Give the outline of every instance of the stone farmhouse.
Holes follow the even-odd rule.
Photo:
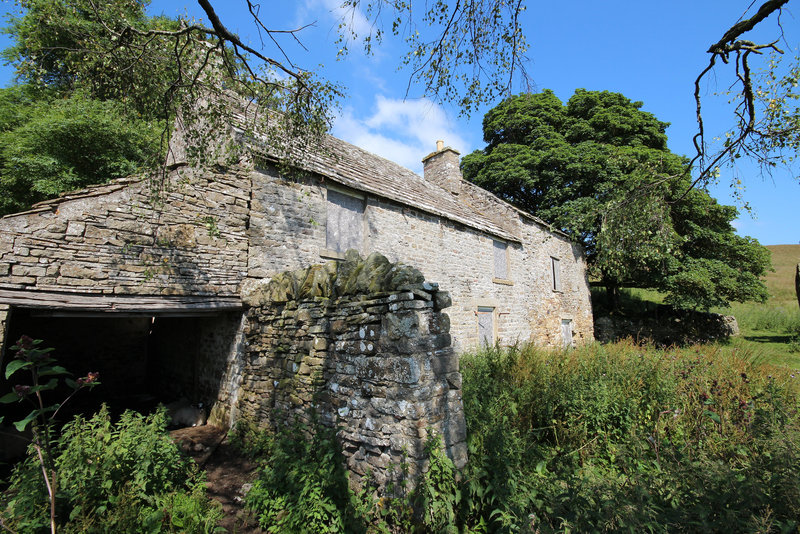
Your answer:
[[[0,218],[0,327],[5,357],[20,334],[43,339],[48,346],[55,346],[64,365],[78,373],[99,368],[106,388],[131,397],[147,391],[164,398],[167,390],[214,405],[224,401],[228,407],[216,411],[222,423],[228,422],[243,372],[239,362],[247,351],[248,298],[276,274],[326,262],[341,262],[350,248],[364,257],[376,251],[392,261],[412,266],[450,295],[449,332],[456,354],[483,344],[531,342],[552,347],[585,343],[593,340],[593,321],[585,263],[581,248],[539,219],[518,210],[460,177],[459,153],[439,142],[435,151],[424,158],[424,177],[328,135],[323,149],[308,155],[298,163],[302,171],[285,175],[271,158],[251,148],[237,164],[197,169],[178,162],[163,181],[138,178],[121,179],[38,204],[29,211]]]

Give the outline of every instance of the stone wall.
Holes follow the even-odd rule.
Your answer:
[[[667,306],[661,306],[654,317],[637,318],[602,316],[595,321],[595,337],[602,342],[612,342],[629,338],[637,342],[651,342],[659,346],[684,345],[696,343],[703,343],[726,339],[740,335],[736,317],[712,313],[684,311],[676,311]]]
[[[246,335],[247,349],[237,407],[241,416],[274,426],[294,417],[310,423],[312,409],[322,424],[341,427],[339,434],[349,470],[360,477],[370,471],[380,486],[386,483],[391,465],[399,465],[407,453],[412,477],[425,468],[423,446],[431,432],[441,435],[447,452],[459,468],[466,464],[465,423],[461,399],[458,357],[450,345],[449,318],[441,310],[450,305],[450,298],[413,268],[392,263],[375,252],[363,261],[354,250],[348,252],[345,260],[280,274],[265,285],[252,288],[244,298],[248,305]]]
[[[531,341],[541,345],[562,346],[561,320],[572,320],[575,345],[593,340],[593,320],[584,258],[580,249],[564,236],[550,231],[541,222],[513,211],[506,204],[494,202],[491,211],[505,211],[505,217],[515,221],[520,242],[508,242],[509,280],[498,280],[495,275],[493,237],[450,220],[371,195],[365,195],[364,240],[359,250],[362,255],[377,251],[392,261],[402,261],[418,267],[427,279],[446,281],[454,304],[449,311],[453,344],[458,352],[478,346],[477,310],[479,306],[493,308],[497,341],[503,344]],[[326,183],[309,176],[303,179],[287,180],[272,168],[262,168],[252,174],[253,190],[250,233],[249,273],[253,278],[267,277],[284,270],[295,269],[330,258],[326,249]],[[552,290],[551,257],[561,259],[561,291]],[[471,184],[462,184],[462,195],[473,194]]]
[[[238,295],[241,282],[246,273],[248,248],[246,230],[248,224],[250,187],[248,175],[233,169],[224,173],[176,171],[163,183],[154,184],[147,180],[125,179],[71,194],[63,198],[40,204],[33,211],[4,217],[0,222],[0,288],[77,292],[112,295]],[[164,189],[156,193],[151,188],[156,185]]]
[[[0,289],[37,290],[105,295],[208,295],[216,297],[238,297],[245,281],[253,282],[282,271],[301,268],[332,257],[326,247],[327,191],[332,182],[314,174],[286,179],[269,165],[254,171],[243,165],[217,171],[175,171],[160,197],[152,197],[148,181],[123,180],[82,191],[42,205],[30,212],[0,219]],[[460,352],[479,345],[477,307],[493,310],[494,339],[502,344],[531,341],[541,345],[561,346],[561,321],[571,320],[575,344],[592,340],[593,326],[584,259],[578,247],[534,218],[526,217],[468,183],[461,183],[458,194],[500,222],[505,234],[518,236],[518,240],[507,240],[508,272],[506,279],[498,279],[494,270],[495,237],[457,222],[373,195],[359,193],[364,200],[363,241],[357,250],[364,255],[377,251],[393,261],[403,261],[418,267],[428,279],[446,281],[454,303],[451,312],[453,346]],[[560,258],[562,287],[558,292],[552,288],[551,257]]]

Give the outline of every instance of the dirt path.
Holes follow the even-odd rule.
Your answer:
[[[226,431],[207,425],[205,426],[175,430],[170,433],[182,450],[191,456],[206,473],[206,483],[209,496],[222,504],[225,516],[219,525],[228,532],[240,534],[264,534],[263,530],[259,527],[257,522],[243,507],[243,498],[250,484],[256,476],[256,466],[248,459],[240,455],[236,449],[226,441]]]

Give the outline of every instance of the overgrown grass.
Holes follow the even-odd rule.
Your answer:
[[[559,351],[522,347],[486,350],[462,357],[463,398],[468,430],[469,464],[459,477],[436,443],[428,444],[431,468],[413,492],[372,496],[369,490],[357,494],[348,488],[333,430],[291,429],[255,443],[265,456],[261,476],[247,500],[269,532],[525,532],[538,534],[577,532],[796,532],[800,515],[800,428],[798,376],[782,368],[756,362],[757,356],[738,347],[705,346],[665,351],[621,343]]]
[[[556,353],[527,347],[507,351],[491,350],[463,357],[464,401],[468,422],[470,463],[465,475],[460,516],[463,526],[496,532],[526,531],[531,532],[769,532],[794,531],[800,508],[800,425],[796,378],[789,371],[753,362],[753,355],[734,347],[699,347],[665,352],[621,343]]]

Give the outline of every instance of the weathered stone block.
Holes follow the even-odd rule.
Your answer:
[[[11,274],[15,276],[24,277],[40,277],[46,275],[46,269],[40,266],[36,266],[22,265],[19,264],[11,266]]]
[[[385,316],[382,326],[382,330],[390,340],[398,340],[404,338],[414,337],[420,324],[418,312],[410,311],[409,312],[391,313]]]

